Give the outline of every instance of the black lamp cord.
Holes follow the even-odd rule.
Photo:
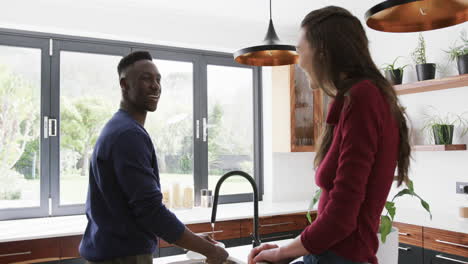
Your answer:
[[[270,1],[270,21],[272,17],[272,9],[271,4],[271,0]]]

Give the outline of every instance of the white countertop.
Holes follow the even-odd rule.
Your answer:
[[[0,221],[0,242],[4,242],[26,240],[53,237],[80,235],[83,234],[87,223],[86,215],[77,215],[75,216],[53,217],[16,220]],[[259,216],[268,216],[306,212],[309,204],[309,201],[297,201],[293,202],[259,202]],[[248,203],[224,204],[218,206],[216,222],[221,221],[253,218],[253,202]],[[185,224],[205,223],[210,222],[211,216],[211,208],[203,208],[197,207],[192,209],[178,210],[172,210],[181,221]]]
[[[456,232],[464,233],[468,234],[468,219],[459,217],[455,212],[450,212],[432,211],[432,221],[430,218],[429,214],[421,208],[397,208],[395,217],[395,221],[405,223],[427,227],[451,231]]]
[[[229,248],[225,249],[228,251],[230,257],[231,257],[238,262],[242,264],[246,264],[248,256],[252,248],[252,245],[245,245],[247,246],[242,246]],[[172,263],[177,264],[183,264],[182,261],[184,261],[188,260],[188,259],[185,254],[184,254],[172,256],[167,257],[155,258],[152,263],[163,264],[168,264]],[[271,242],[280,246],[284,245],[292,241],[292,239],[288,239],[286,240],[282,240]],[[181,262],[182,263],[177,263],[177,262]]]
[[[87,223],[86,215],[75,215],[77,216],[54,217],[29,219],[0,221],[0,242],[4,242],[25,240],[54,237],[78,235],[83,234]],[[452,214],[443,212],[433,212],[433,218],[431,222],[428,214],[420,208],[410,209],[399,208],[398,206],[395,221],[400,222],[468,234],[468,220],[459,218],[456,214]],[[308,207],[309,201],[298,201],[294,202],[259,202],[259,216],[269,216],[305,212]],[[217,221],[222,221],[251,218],[253,214],[253,203],[239,203],[235,204],[226,204],[218,206]],[[189,210],[175,210],[173,211],[181,221],[186,224],[205,223],[209,222],[211,217],[211,208],[194,208]]]

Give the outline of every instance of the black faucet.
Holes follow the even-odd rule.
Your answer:
[[[214,226],[216,219],[217,208],[219,195],[219,191],[222,184],[226,179],[232,176],[241,176],[248,180],[251,185],[253,189],[254,212],[253,225],[253,232],[252,237],[253,241],[253,247],[258,247],[261,243],[258,230],[259,226],[258,207],[258,191],[257,186],[253,178],[248,174],[242,171],[232,171],[223,175],[217,183],[215,190],[213,206],[212,211],[211,221],[211,225]]]

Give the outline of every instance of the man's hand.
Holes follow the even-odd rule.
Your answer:
[[[199,235],[195,234],[186,228],[180,239],[173,243],[178,246],[201,254],[207,257],[207,262],[211,264],[221,264],[227,259],[228,255],[227,251],[223,247],[217,246],[217,242],[210,237],[206,235]]]
[[[215,240],[208,234],[203,234],[199,235],[200,237],[213,244],[218,244],[219,242]]]
[[[206,262],[209,264],[222,264],[227,259],[229,255],[227,251],[223,248],[219,246],[215,245],[214,244],[213,250],[212,250],[206,255],[207,259]]]

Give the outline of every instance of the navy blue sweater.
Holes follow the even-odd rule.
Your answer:
[[[158,166],[155,151],[150,137],[144,128],[138,123],[125,111],[119,110],[104,127],[96,143],[90,163],[89,187],[86,205],[86,214],[88,222],[79,250],[82,257],[91,261],[99,261],[108,260],[119,257],[153,253],[157,245],[157,237],[161,237],[166,241],[171,243],[179,239],[186,227],[162,203]]]

